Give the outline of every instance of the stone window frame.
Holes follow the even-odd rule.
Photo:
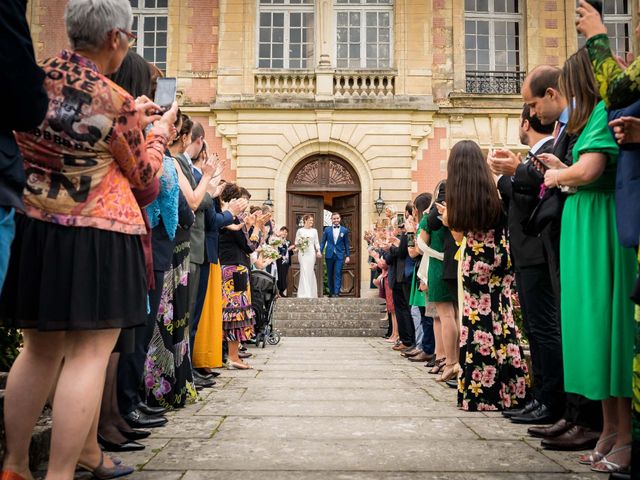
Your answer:
[[[149,62],[157,66],[161,71],[166,72],[168,63],[169,37],[169,0],[130,0],[134,19],[132,30],[138,37],[134,47],[135,51]],[[154,25],[152,29],[145,30],[145,24],[152,20]],[[158,30],[158,22],[164,22],[164,28]],[[164,50],[164,60],[157,60],[162,57],[158,54]],[[153,44],[149,45],[148,41],[152,39]],[[162,39],[164,34],[164,41],[157,41]],[[143,30],[139,31],[142,25]]]
[[[258,0],[256,16],[256,51],[255,60],[256,68],[263,70],[312,70],[315,66],[315,56],[317,36],[316,31],[316,8],[314,0]],[[283,15],[283,49],[282,66],[273,66],[273,57],[261,57],[260,52],[262,43],[260,34],[263,29],[271,28],[271,36],[267,45],[273,46],[273,24],[266,26],[261,25],[263,13]],[[311,39],[305,42],[300,42],[301,53],[299,66],[292,66],[291,49],[290,41],[292,28],[291,23],[292,14],[301,14],[301,24],[304,24],[304,16],[310,16],[311,25],[309,29],[311,33]],[[301,54],[305,47],[310,49],[310,54],[306,57]],[[261,61],[269,58],[269,65],[261,64]],[[301,30],[305,29],[301,25]]]
[[[613,3],[614,9],[613,13],[607,11],[607,6],[611,5],[611,0],[604,0],[605,7],[604,10],[604,23],[607,28],[612,50],[623,59],[626,53],[633,52],[634,48],[634,33],[633,10],[635,6],[633,1],[625,0],[617,0]],[[578,49],[586,44],[584,36],[578,34]],[[622,1],[622,5],[626,6],[627,13],[618,11],[618,1]],[[621,45],[627,48],[624,50],[620,49]],[[622,35],[618,29],[623,29]],[[612,35],[612,30],[616,31]]]
[[[393,68],[394,62],[395,39],[394,32],[395,27],[394,10],[395,4],[394,0],[333,0],[332,4],[333,12],[333,21],[335,29],[333,37],[333,56],[337,70],[389,70]],[[360,13],[361,22],[359,26],[360,58],[359,66],[348,65],[341,65],[338,53],[339,48],[338,35],[338,30],[340,27],[338,23],[338,16],[345,13],[350,14],[355,12]],[[370,27],[366,22],[366,13],[378,13],[378,19],[380,13],[387,13],[389,17],[388,25],[383,26],[388,28],[389,32],[389,37],[388,42],[389,50],[388,63],[380,65],[378,51],[376,53],[376,66],[367,66],[367,31]],[[376,40],[379,38],[379,31],[376,35]],[[376,41],[376,45],[379,46],[380,42]],[[375,27],[379,27],[378,22]],[[365,19],[364,23],[361,19]]]

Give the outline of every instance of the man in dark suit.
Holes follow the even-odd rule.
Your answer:
[[[569,134],[566,129],[569,118],[568,100],[560,93],[558,85],[561,69],[544,65],[535,68],[527,76],[522,87],[523,102],[530,108],[530,116],[538,118],[542,125],[554,125],[554,137],[553,154],[569,166],[573,163],[572,150],[578,136]],[[576,394],[566,393],[565,398],[566,404],[563,415],[550,427],[530,427],[528,433],[535,437],[543,437],[542,446],[549,449],[566,450],[588,449],[594,447],[599,434],[595,431],[601,427],[601,409],[599,404]],[[560,330],[560,297],[559,254],[560,220],[555,218],[540,234],[544,255],[549,267],[550,280],[552,285],[558,320],[553,319],[547,320],[556,327],[547,336],[548,340],[559,346]],[[529,162],[519,176],[514,179],[514,190],[524,191],[541,187],[543,177],[532,162]],[[511,420],[520,423],[548,423],[555,413],[543,404],[533,405],[533,410],[520,412]]]
[[[408,239],[403,227],[396,226],[398,234],[398,242],[390,247],[383,257],[388,266],[388,285],[392,290],[392,297],[398,324],[398,330],[400,339],[399,343],[392,348],[397,351],[403,352],[415,346],[415,327],[411,313],[411,308],[406,295],[407,285],[411,285],[411,279],[406,276],[406,261],[408,257]]]
[[[0,56],[5,67],[0,70],[0,87],[6,94],[3,100],[3,110],[0,119],[0,291],[4,281],[9,260],[10,248],[15,232],[14,213],[15,209],[22,209],[22,194],[25,182],[23,162],[12,131],[27,131],[39,126],[47,112],[49,100],[43,87],[44,73],[36,63],[28,24],[26,18],[27,0],[5,0],[0,3]]]
[[[537,117],[531,117],[529,105],[525,105],[520,120],[520,142],[531,147],[524,162],[514,155],[502,155],[502,150],[489,157],[489,164],[494,174],[499,175],[498,186],[503,200],[507,206],[511,253],[516,273],[516,284],[523,316],[524,329],[530,345],[533,381],[533,395],[529,403],[522,408],[502,413],[509,418],[527,415],[522,421],[545,421],[544,414],[552,421],[562,413],[563,404],[562,349],[556,298],[553,288],[541,238],[526,235],[523,230],[523,224],[529,217],[536,204],[540,188],[538,184],[528,185],[528,169],[533,155],[552,152],[555,140],[552,135],[554,124],[543,125]],[[540,410],[541,415],[528,415],[537,408],[544,405]]]
[[[338,297],[341,291],[342,275],[343,265],[350,263],[350,250],[348,234],[349,232],[347,228],[341,225],[341,217],[339,213],[332,213],[332,226],[325,227],[321,242],[321,251],[325,251],[325,259],[327,267],[327,273],[330,297]]]

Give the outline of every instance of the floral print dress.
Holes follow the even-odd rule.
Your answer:
[[[520,335],[514,321],[512,302],[512,287],[514,278],[505,226],[501,226],[492,231],[467,233],[466,244],[461,257],[462,284],[464,297],[460,341],[460,361],[462,372],[459,378],[458,404],[463,410],[474,411],[501,410],[513,407],[524,402],[529,381],[528,372],[520,342]]]
[[[171,269],[165,273],[160,303],[152,337],[145,362],[144,380],[148,404],[170,409],[183,407],[186,403],[196,401],[197,395],[192,376],[189,342],[188,280],[189,272],[189,231],[177,227]]]

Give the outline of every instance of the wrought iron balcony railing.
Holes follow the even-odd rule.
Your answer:
[[[491,94],[519,94],[521,91],[521,86],[526,74],[525,72],[519,71],[466,71],[466,93]]]

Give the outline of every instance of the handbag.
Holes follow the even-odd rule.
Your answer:
[[[559,188],[547,188],[544,192],[538,202],[530,216],[524,220],[522,224],[524,233],[530,236],[539,236],[547,225],[554,221],[560,221],[566,196]]]

